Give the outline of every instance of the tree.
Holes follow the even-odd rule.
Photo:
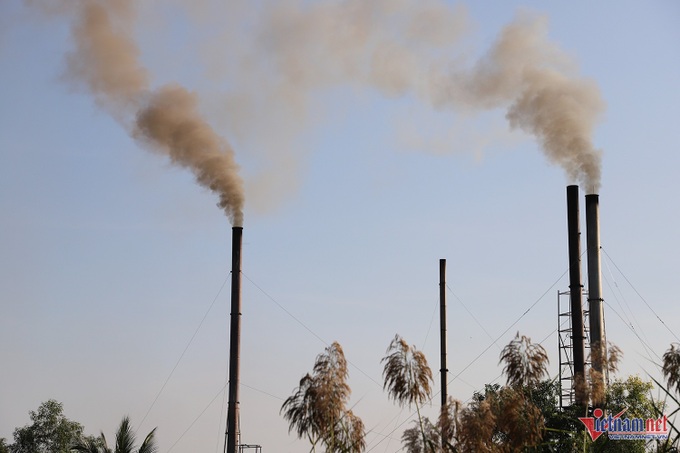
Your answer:
[[[320,442],[325,445],[327,452],[362,452],[365,448],[365,430],[362,420],[345,407],[352,391],[346,381],[348,376],[347,363],[340,345],[336,341],[317,356],[312,374],[305,374],[291,397],[286,399],[281,408],[284,417],[289,423],[289,432],[295,430],[299,438],[307,437],[312,446],[311,451],[316,451],[316,445]]]
[[[155,428],[148,434],[138,449],[135,449],[135,435],[131,426],[129,417],[125,416],[121,422],[116,434],[115,447],[114,451],[108,446],[103,431],[98,438],[91,437],[79,440],[71,446],[71,450],[86,453],[154,453],[158,450],[154,440]]]
[[[14,443],[11,447],[12,453],[66,453],[70,451],[70,446],[82,436],[83,428],[79,423],[67,419],[63,413],[63,405],[55,400],[50,399],[40,405],[36,412],[30,411],[30,417],[32,424],[14,430]]]
[[[0,453],[9,453],[11,452],[10,447],[6,442],[6,439],[4,438],[0,438]]]
[[[409,346],[406,341],[397,334],[389,345],[385,356],[382,360],[385,364],[383,371],[384,383],[383,388],[388,390],[388,396],[401,406],[415,406],[419,422],[423,445],[428,445],[423,419],[420,412],[420,406],[429,400],[431,393],[432,373],[424,354],[413,346]]]

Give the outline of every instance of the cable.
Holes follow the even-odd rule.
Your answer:
[[[499,345],[495,342],[493,338],[480,322],[457,295],[452,290],[447,283],[446,287],[456,299],[463,307],[473,319],[482,330],[494,343],[500,349],[501,349]]]
[[[621,310],[628,324],[632,327],[635,321],[641,334],[645,337],[644,340],[648,341],[646,336],[639,321],[637,320],[630,307],[623,292],[619,286],[609,265],[608,259],[604,261],[615,288],[616,288],[616,292],[612,287],[608,279],[605,278],[605,281]],[[617,296],[617,291],[626,306],[623,305]]]
[[[228,368],[227,370],[227,375],[224,380],[227,384],[223,388],[223,395],[222,402],[220,408],[220,414],[218,430],[216,445],[216,453],[218,453],[220,444],[223,424],[223,416],[226,412],[225,404],[227,399],[227,395],[228,375]]]
[[[231,274],[228,274],[217,293],[190,339],[168,376],[155,397],[149,408],[135,430],[135,434],[139,430],[159,398],[178,366],[197,334],[222,291],[228,280]]]
[[[660,359],[661,359],[659,355],[644,341],[633,327],[632,325],[627,324],[623,318],[609,303],[605,301],[605,303],[622,321],[633,333],[638,339],[649,354],[650,351]],[[651,355],[650,358],[651,360]]]
[[[625,274],[621,270],[606,251],[603,248],[602,250],[609,259],[610,259],[612,263],[619,272],[630,286],[645,304],[661,323],[675,338],[680,343],[680,337],[672,331],[656,312],[654,310],[645,299],[637,290],[632,284]]]
[[[285,401],[285,399],[272,394],[267,392],[253,387],[248,385],[241,382],[240,385],[249,389],[263,394],[273,398],[281,401]]]
[[[567,273],[568,269],[562,273],[558,279],[514,322],[504,331],[488,346],[455,376],[447,382],[450,384],[455,380],[464,372],[471,366],[483,355],[501,338],[511,329],[543,299],[549,291],[551,291]]]
[[[167,451],[169,453],[180,441],[183,437],[193,426],[207,410],[222,393],[225,389],[228,384],[227,382],[217,393],[208,404],[201,412],[192,422],[189,426],[180,436],[177,440]]]
[[[437,301],[433,310],[430,322],[423,344],[422,348],[424,349],[428,338],[429,338],[429,334],[431,330],[435,317],[437,310],[438,305],[439,307],[439,301]]]
[[[269,299],[274,303],[289,316],[327,347],[331,345],[327,342],[320,336],[296,317],[282,305],[266,292],[250,278],[242,272],[242,275],[261,292]],[[347,359],[347,363],[352,366],[362,374],[377,385],[382,389],[382,385],[356,365]]]
[[[454,381],[459,378],[459,376],[469,368],[512,328],[542,300],[562,279],[567,273],[569,269],[566,269],[559,277],[530,307],[525,310],[519,318],[515,321],[504,331],[496,339],[492,339],[492,343],[488,346],[467,365],[455,376],[447,382],[450,384]],[[414,412],[401,423],[397,426],[381,440],[377,442],[374,446],[367,450],[367,453],[371,451],[375,448],[404,424],[412,418],[416,413]],[[439,391],[430,397],[430,401],[439,395]]]

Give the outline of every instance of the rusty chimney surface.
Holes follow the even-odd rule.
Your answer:
[[[601,381],[602,388],[604,388],[604,361],[606,357],[606,345],[604,327],[603,302],[602,296],[600,240],[599,209],[599,194],[589,194],[585,196],[586,204],[586,230],[588,273],[588,296],[591,361],[593,369],[597,372],[594,376]]]
[[[585,355],[583,310],[582,305],[581,251],[579,203],[579,187],[571,184],[567,189],[567,213],[568,235],[570,290],[570,301],[572,332],[572,338],[574,370],[574,383],[576,404],[584,406],[587,402],[585,387]]]
[[[241,315],[241,256],[243,227],[232,227],[232,271],[230,329],[229,381],[227,419],[227,440],[225,448],[226,453],[237,453],[239,438],[238,426],[239,412],[239,387],[240,365],[240,337]]]

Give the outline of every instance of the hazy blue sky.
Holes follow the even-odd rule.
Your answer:
[[[258,54],[260,40],[272,39],[262,25],[277,2],[149,0],[141,3],[134,33],[153,87],[176,81],[199,94],[202,111],[218,133],[231,143],[246,182],[243,264],[243,311],[241,421],[244,443],[261,444],[266,452],[307,452],[307,444],[290,435],[278,409],[326,345],[338,340],[349,360],[353,410],[370,430],[367,451],[396,452],[409,412],[393,405],[382,390],[380,360],[395,332],[427,353],[438,389],[438,259],[448,260],[449,341],[450,394],[463,401],[500,376],[499,351],[518,331],[544,344],[551,358],[551,376],[557,375],[557,292],[568,288],[565,188],[571,181],[560,167],[549,163],[533,136],[508,128],[504,108],[478,111],[433,108],[413,95],[388,96],[360,81],[323,76],[328,55],[298,56],[319,71],[323,80],[301,91],[305,98],[285,97],[272,89],[279,80],[274,50],[291,43],[269,42],[271,53]],[[17,0],[4,0],[0,7],[0,437],[11,439],[13,428],[29,423],[28,412],[50,397],[63,402],[67,416],[84,424],[86,432],[111,434],[125,413],[139,424],[207,312],[202,325],[140,429],[140,436],[156,426],[161,452],[221,451],[224,434],[224,391],[227,367],[231,226],[212,193],[198,186],[189,171],[171,165],[166,157],[143,148],[69,76],[64,55],[73,50],[69,14],[42,15]],[[603,151],[601,208],[606,336],[625,352],[620,375],[658,373],[653,363],[680,334],[677,273],[680,268],[680,177],[680,3],[660,1],[450,3],[451,17],[467,16],[465,32],[455,46],[431,57],[474,63],[518,13],[547,17],[548,39],[573,58],[572,73],[596,82],[607,107],[594,131],[593,144]],[[350,60],[360,73],[366,62]],[[501,334],[535,304],[506,334]],[[290,34],[305,28],[303,19]]]

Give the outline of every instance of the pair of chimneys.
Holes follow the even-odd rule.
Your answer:
[[[587,194],[585,198],[586,208],[586,232],[588,275],[588,305],[591,363],[592,371],[590,375],[592,388],[604,389],[604,372],[606,356],[606,346],[605,342],[602,297],[599,219],[599,194]],[[581,275],[581,250],[579,204],[579,190],[577,185],[569,185],[567,189],[567,214],[569,253],[570,304],[572,328],[572,342],[573,350],[575,403],[584,406],[588,403],[585,366],[585,341],[582,299],[583,289]],[[601,392],[592,396],[599,400]]]

